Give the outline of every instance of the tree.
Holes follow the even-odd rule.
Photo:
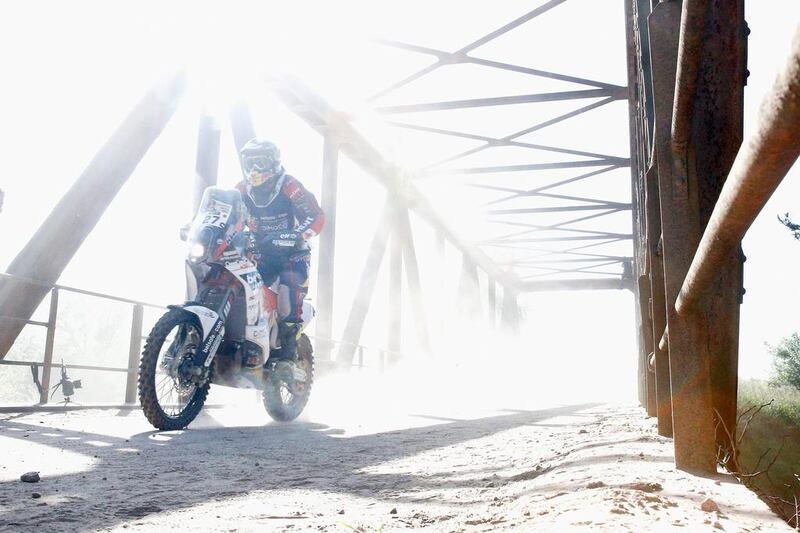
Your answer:
[[[793,234],[796,239],[800,240],[800,224],[793,223],[789,217],[789,213],[786,213],[782,219],[779,215],[778,220],[790,230]]]
[[[790,385],[800,390],[800,333],[795,333],[790,336],[781,340],[777,346],[770,346],[770,352],[773,357],[773,381],[779,384]]]

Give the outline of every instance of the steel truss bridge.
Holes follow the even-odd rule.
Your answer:
[[[487,48],[567,9],[568,0],[550,0],[478,37],[447,50],[384,38],[372,45],[426,59],[424,68],[398,73],[394,82],[362,99],[385,126],[411,138],[456,140],[465,144],[463,150],[443,150],[414,168],[398,165],[361,129],[358,118],[337,108],[301,79],[272,72],[266,84],[288,108],[324,138],[321,201],[328,223],[320,239],[316,330],[322,352],[344,366],[353,363],[382,262],[390,273],[390,324],[399,324],[403,275],[414,307],[416,335],[424,348],[429,342],[418,260],[410,220],[415,215],[463,255],[461,282],[477,297],[480,274],[486,281],[490,319],[514,328],[519,319],[517,295],[532,291],[630,289],[635,295],[639,348],[639,395],[648,415],[657,417],[659,434],[674,438],[676,465],[682,469],[711,472],[730,445],[736,422],[739,305],[743,294],[741,238],[800,152],[800,39],[796,40],[785,70],[766,100],[756,135],[743,146],[742,133],[748,33],[742,0],[626,0],[619,12],[625,36],[597,34],[601,40],[618,38],[621,79],[602,80],[553,71],[486,53]],[[55,285],[59,276],[170,119],[185,87],[185,78],[178,74],[153,88],[135,106],[7,269],[0,288],[0,356],[7,353],[25,324],[48,327],[42,386],[49,386],[58,290],[75,290]],[[364,259],[362,276],[340,340],[333,342],[334,263],[340,154],[377,180],[388,192],[382,215]],[[499,93],[466,98],[404,98],[404,90],[461,67],[469,67],[483,79],[511,74],[547,84],[551,89],[520,94]],[[201,117],[197,140],[195,198],[217,181],[221,129],[211,117]],[[480,226],[479,239],[458,231],[464,221],[444,214],[426,189],[438,180],[450,180],[450,202],[464,201],[470,226]],[[542,142],[556,127],[566,131],[566,139],[579,142],[586,131],[630,141],[623,153],[603,153],[593,148]],[[237,149],[258,131],[245,101],[231,109],[230,122]],[[512,109],[525,126],[497,133],[505,123],[483,113],[480,120],[448,120],[460,112]],[[130,368],[121,370],[133,379],[141,332],[141,301],[134,304]],[[50,320],[37,322],[30,317],[51,291]],[[387,353],[401,352],[399,327],[388,340]],[[596,116],[605,109],[616,113],[619,120],[598,124]],[[483,198],[473,205],[466,198]]]

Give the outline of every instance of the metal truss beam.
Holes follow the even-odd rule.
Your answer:
[[[468,44],[455,52],[454,55],[464,55],[481,46],[501,36],[557,6],[565,2],[567,0],[549,0],[548,2],[530,11],[507,24],[495,30]],[[375,100],[392,92],[449,63],[441,58],[434,63],[418,71],[373,95],[368,101]]]
[[[540,163],[513,165],[506,165],[482,167],[474,167],[436,170],[431,170],[421,173],[420,177],[444,175],[477,174],[498,173],[562,169],[565,168],[572,168],[593,167],[611,165],[618,167],[627,165],[629,160],[623,160],[615,159],[611,160],[602,159],[586,160],[545,163]]]
[[[520,223],[504,222],[509,225],[530,228],[526,230],[504,235],[487,241],[505,240],[523,236],[544,231],[560,231],[593,234],[608,235],[607,232],[592,230],[584,230],[564,227],[572,224],[583,221],[597,218],[619,212],[619,208],[577,218],[551,225],[539,225],[527,223]],[[492,221],[497,223],[498,221]]]
[[[503,137],[501,140],[506,141],[515,139],[564,121],[592,110],[603,106],[617,100],[616,98],[606,98],[553,118],[533,125]],[[445,158],[425,167],[426,170],[434,168],[455,160],[477,153],[494,146],[491,142]]]
[[[339,365],[349,368],[352,364],[371,302],[383,258],[385,254],[392,227],[392,220],[394,216],[394,211],[388,200],[381,217],[369,248],[360,280],[346,324],[336,360]]]
[[[578,258],[556,259],[538,260],[516,261],[508,264],[520,267],[534,267],[534,265],[572,263],[598,263],[603,262],[604,259],[607,260],[604,264],[611,264],[629,261],[633,258],[630,257],[618,256],[605,256],[602,258],[594,258],[590,257]]]
[[[18,281],[4,280],[0,285],[0,315],[24,319],[0,321],[0,360],[4,357],[49,290],[48,284],[55,283],[83,242],[98,222],[108,206],[131,175],[172,116],[183,91],[185,80],[184,75],[175,75],[150,89],[126,117],[49,214],[30,240],[9,265],[7,273],[43,282],[42,286],[32,285]]]
[[[603,278],[601,279],[585,279],[563,280],[541,281],[529,281],[524,283],[522,289],[525,292],[539,292],[554,291],[577,290],[620,290],[628,288],[622,278],[615,279]]]
[[[492,146],[506,146],[526,148],[543,151],[588,157],[606,160],[618,160],[621,165],[627,163],[627,158],[616,157],[605,154],[549,146],[523,142],[515,141],[508,139],[498,138],[458,131],[431,127],[401,122],[388,122],[389,125],[398,128],[455,137],[483,141]]]
[[[477,58],[470,56],[465,53],[453,53],[441,50],[388,39],[375,39],[376,43],[389,47],[437,57],[442,62],[446,64],[474,64],[502,70],[511,71],[539,77],[602,88],[616,89],[621,87],[613,84],[572,76],[501,62]]]
[[[612,208],[616,210],[627,210],[631,208],[631,204],[615,203],[608,202],[591,205],[554,206],[550,207],[528,208],[508,209],[497,209],[488,211],[488,214],[493,215],[527,214],[557,212],[567,212],[608,209]]]
[[[437,231],[441,232],[450,242],[490,276],[505,286],[516,287],[520,281],[513,273],[502,270],[480,249],[462,238],[449,223],[444,220],[411,181],[406,171],[392,164],[349,122],[332,108],[326,101],[298,80],[289,76],[282,76],[273,79],[275,91],[291,111],[298,115],[317,131],[324,134],[329,133],[337,139],[341,151],[356,163],[361,169],[375,177],[387,190],[396,202],[413,210]]]
[[[627,87],[613,89],[605,88],[517,95],[460,100],[432,102],[378,107],[376,111],[382,114],[398,114],[448,110],[521,104],[610,97],[616,99],[627,99]]]
[[[536,242],[563,242],[576,241],[599,240],[607,240],[613,238],[615,241],[629,239],[633,238],[631,234],[622,234],[606,233],[608,234],[562,237],[548,237],[506,240],[499,242],[490,242],[482,243],[481,246],[503,247],[510,244],[516,245],[516,244]]]
[[[633,260],[632,258],[627,256],[599,256],[597,257],[581,257],[558,259],[553,259],[539,260],[535,259],[511,261],[505,264],[510,266],[523,267],[542,264],[579,263],[596,263],[607,260],[617,263],[621,263]]]

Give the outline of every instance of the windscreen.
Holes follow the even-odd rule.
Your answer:
[[[225,249],[241,234],[243,218],[243,205],[239,191],[224,189],[216,187],[210,187],[205,190],[197,213],[192,223],[188,236],[187,243],[189,247],[189,260],[196,262],[204,262],[217,261]]]

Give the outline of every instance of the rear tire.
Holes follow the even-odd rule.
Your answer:
[[[301,414],[309,399],[313,383],[314,373],[314,363],[313,348],[309,338],[303,333],[298,340],[298,359],[296,364],[306,372],[307,380],[302,384],[293,386],[294,390],[284,381],[272,375],[266,379],[263,392],[263,403],[269,415],[275,420],[281,422],[287,422],[295,419]]]
[[[160,362],[165,342],[172,331],[176,335],[199,335],[202,340],[202,328],[195,316],[181,309],[172,309],[162,316],[150,332],[143,350],[139,370],[139,399],[145,416],[154,427],[161,430],[176,430],[185,428],[200,412],[208,394],[210,385],[210,378],[201,385],[184,386],[167,373]],[[159,392],[173,393],[177,393],[177,410],[167,403],[167,398],[159,398]],[[184,341],[181,352],[191,345]]]

